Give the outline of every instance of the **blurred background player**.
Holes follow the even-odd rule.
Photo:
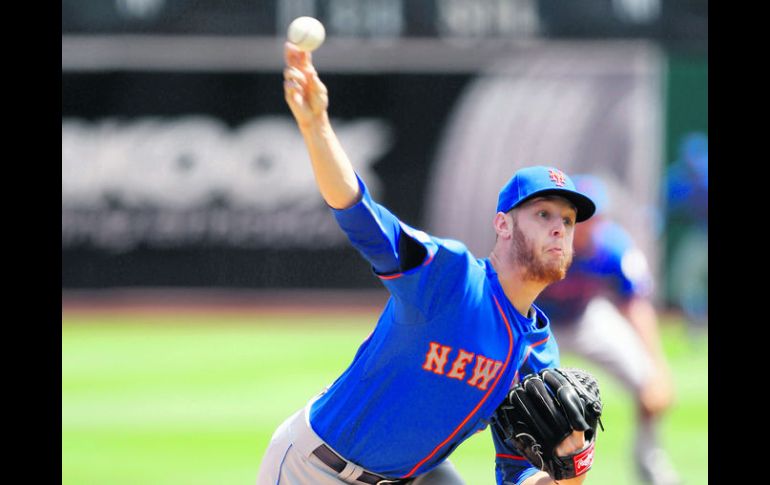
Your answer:
[[[637,404],[637,425],[634,446],[634,459],[640,476],[645,482],[656,485],[669,485],[681,483],[659,441],[658,430],[659,417],[671,406],[673,398],[673,383],[660,342],[656,310],[651,299],[653,279],[645,257],[625,230],[608,216],[609,193],[607,185],[598,176],[577,174],[573,177],[576,187],[594,200],[597,208],[595,216],[576,229],[574,241],[574,260],[567,277],[545,289],[535,302],[551,319],[552,330],[562,353],[573,352],[594,362],[618,378],[632,394]]]
[[[691,335],[704,332],[707,328],[708,316],[708,140],[706,134],[694,132],[684,136],[680,145],[679,157],[668,169],[665,175],[666,225],[669,229],[669,236],[676,238],[672,241],[669,278],[669,294],[676,305],[684,314],[688,322]]]

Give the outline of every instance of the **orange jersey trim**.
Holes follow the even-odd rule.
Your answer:
[[[548,336],[542,340],[530,345],[524,358],[519,368],[526,362],[533,348],[538,346],[546,342],[549,338]],[[504,458],[521,461],[527,461],[527,459],[523,457],[515,455],[503,454],[496,454],[495,456],[499,458]],[[519,372],[518,368],[515,374],[513,382],[517,381]]]
[[[518,367],[514,375],[513,382],[516,383],[519,376],[519,370],[524,364],[527,360],[533,348],[538,346],[546,342],[551,336],[548,336],[542,340],[532,344],[528,346],[527,352],[524,358],[521,363]]]
[[[426,462],[431,458],[455,436],[460,430],[481,407],[495,388],[509,363],[512,354],[513,346],[513,337],[510,324],[501,307],[496,297],[492,295],[495,303],[505,323],[509,338],[509,344],[508,353],[505,361],[493,384],[486,393],[481,400],[446,439],[442,442],[427,456],[423,459],[411,470],[400,478],[405,478],[412,475]]]
[[[521,456],[505,454],[496,454],[495,456],[500,458],[504,458],[521,461],[527,461],[527,459]]]

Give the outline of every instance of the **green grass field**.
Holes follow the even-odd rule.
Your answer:
[[[360,343],[370,331],[376,316],[324,315],[309,321],[306,317],[242,315],[118,316],[113,315],[87,316],[65,313],[62,320],[62,484],[254,484],[261,456],[275,427],[336,377],[348,365]],[[681,323],[672,320],[663,326],[665,349],[675,373],[678,401],[664,421],[663,439],[688,485],[707,484],[708,464],[708,428],[707,339],[694,344],[687,341]],[[633,403],[607,375],[592,368],[602,384],[605,432],[599,434],[595,463],[587,484],[636,485],[629,451],[633,429]],[[470,485],[494,484],[494,450],[487,430],[461,445],[451,459]],[[564,365],[589,366],[569,355],[562,357]]]

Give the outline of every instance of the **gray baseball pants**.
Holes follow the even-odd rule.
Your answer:
[[[325,464],[311,452],[324,442],[312,429],[309,423],[309,404],[285,420],[274,433],[262,460],[257,479],[257,485],[337,485],[341,484],[364,485],[356,480],[364,469],[350,462],[340,474]],[[466,485],[464,481],[451,463],[447,460],[431,471],[414,479],[409,485]]]
[[[552,330],[558,343],[560,352],[573,352],[596,363],[613,375],[630,391],[638,393],[644,385],[654,369],[654,365],[641,339],[626,319],[608,299],[598,296],[589,303],[583,315],[575,322],[556,325],[552,325]]]

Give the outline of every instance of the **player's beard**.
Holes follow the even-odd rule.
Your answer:
[[[538,257],[531,242],[520,229],[514,217],[513,224],[513,240],[514,258],[517,264],[525,269],[525,279],[542,282],[548,284],[559,281],[565,278],[568,269],[571,264],[573,255],[572,248],[563,248],[564,257],[554,261],[544,261],[542,257]]]

